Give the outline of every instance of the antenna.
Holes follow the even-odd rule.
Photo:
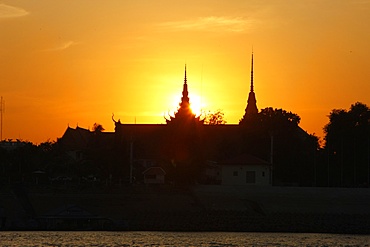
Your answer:
[[[3,114],[5,111],[5,101],[3,101],[3,97],[1,95],[0,108],[1,121],[0,132],[0,141],[4,140],[3,139]]]
[[[203,108],[202,110],[203,106],[203,89],[202,85],[203,79],[203,65],[202,63],[201,74],[201,88],[200,92],[201,90],[200,101],[200,110],[202,113]]]

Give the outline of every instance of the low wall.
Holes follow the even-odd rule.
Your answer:
[[[263,187],[241,186],[197,186],[193,191],[206,207],[210,209],[235,209],[244,210],[251,207],[250,202],[257,203],[266,214],[273,213],[279,213],[338,214],[366,214],[370,213],[370,189],[366,188],[325,188],[291,187]]]
[[[78,191],[66,190],[34,192],[28,194],[29,200],[38,216],[45,214],[61,206],[69,204],[75,204],[94,214],[105,217],[117,222],[124,221],[128,223],[128,230],[193,231],[233,231],[298,232],[370,233],[370,189],[321,188],[269,187],[223,186],[218,185],[212,186],[198,185],[190,188],[181,188],[168,186],[154,187],[136,186],[113,191],[89,193]],[[0,195],[0,205],[4,210],[7,217],[7,227],[22,220],[26,222],[29,218],[16,198],[12,193]]]

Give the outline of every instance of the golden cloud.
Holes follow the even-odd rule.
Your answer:
[[[0,18],[10,18],[21,17],[29,14],[30,13],[21,8],[16,7],[3,4],[0,4]]]

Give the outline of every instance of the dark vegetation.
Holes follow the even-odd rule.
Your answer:
[[[249,151],[250,153],[269,161],[273,164],[273,184],[278,185],[288,185],[313,186],[315,183],[314,178],[315,174],[315,157],[320,148],[317,136],[308,134],[298,126],[301,118],[296,114],[280,109],[266,108],[261,110],[258,114],[252,115],[248,115],[241,120],[240,124],[244,127],[242,132],[243,136],[243,147],[245,152]]]
[[[258,113],[244,118],[240,121],[241,144],[238,149],[230,152],[247,152],[268,161],[272,161],[273,167],[273,185],[292,186],[364,187],[369,187],[370,171],[370,110],[367,105],[357,102],[348,109],[333,109],[329,115],[329,122],[324,128],[324,145],[320,145],[319,138],[313,134],[308,134],[299,127],[300,117],[296,114],[281,109],[265,108]],[[128,183],[130,174],[128,159],[122,159],[118,152],[115,148],[105,144],[103,140],[104,128],[99,124],[94,124],[93,134],[88,146],[77,154],[73,154],[58,141],[54,142],[49,141],[36,145],[32,143],[18,141],[15,148],[5,148],[6,140],[0,149],[0,183],[4,185],[19,182],[24,182],[42,185],[74,183],[78,186],[90,186],[122,184]],[[206,123],[212,125],[224,124],[223,113],[219,111],[208,117]],[[169,181],[175,182],[181,177],[173,171],[176,166],[171,160],[167,160],[168,174],[173,177]],[[194,168],[183,172],[192,178],[186,181],[191,183],[200,182],[196,173],[202,170]],[[134,182],[139,183],[142,179],[141,171],[133,171]],[[200,155],[196,163],[202,162]]]
[[[224,118],[224,112],[223,114],[222,110],[218,109],[217,111],[213,112],[208,112],[205,117],[204,124],[213,125],[222,125],[227,123],[225,119]]]
[[[326,164],[326,169],[322,165],[320,170],[326,170],[327,179],[327,186],[356,187],[368,187],[370,175],[369,171],[370,167],[370,108],[366,105],[358,102],[350,106],[350,110],[338,109],[332,110],[329,116],[329,123],[324,127],[325,137],[325,145],[321,156],[322,158],[321,163]],[[324,156],[326,160],[324,162]]]
[[[215,126],[224,124],[222,112],[218,111],[207,122],[191,117],[194,121],[187,122],[174,117],[166,126],[145,126],[144,130],[151,128],[165,127],[153,132],[146,132],[135,140],[130,134],[123,135],[105,132],[102,125],[94,124],[93,130],[68,128],[63,137],[54,142],[49,141],[36,145],[29,142],[15,141],[2,141],[0,151],[0,230],[96,230],[229,231],[325,232],[369,234],[368,190],[284,187],[279,186],[332,187],[368,187],[370,162],[370,109],[362,103],[355,103],[349,110],[333,109],[329,116],[329,121],[325,128],[324,146],[319,145],[319,138],[306,132],[299,127],[300,117],[296,114],[280,109],[266,108],[257,113],[244,116],[239,125],[227,126]],[[273,187],[258,187],[202,186],[198,184],[209,184],[201,177],[207,162],[206,158],[207,148],[214,150],[214,157],[223,158],[247,153],[271,162],[273,171]],[[143,170],[154,165],[162,167],[166,172],[166,185],[144,185]],[[203,142],[195,132],[199,127],[205,132],[227,130],[226,135],[216,135],[214,139]],[[131,157],[149,157],[146,161]],[[116,137],[127,138],[122,143]],[[230,134],[234,136],[230,139],[226,139]],[[158,157],[151,159],[153,153]]]

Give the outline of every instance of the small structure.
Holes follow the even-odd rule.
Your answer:
[[[271,185],[271,164],[268,162],[251,155],[247,154],[242,154],[242,155],[226,160],[221,161],[217,162],[208,162],[211,166],[211,172],[217,175],[213,178],[220,181],[221,185],[256,185],[267,186]]]
[[[144,178],[144,184],[164,184],[166,172],[160,167],[150,167],[143,172]]]
[[[40,223],[40,228],[44,230],[106,230],[112,228],[113,224],[111,220],[91,213],[74,204],[70,204],[68,205],[62,206],[48,213],[37,218]]]

